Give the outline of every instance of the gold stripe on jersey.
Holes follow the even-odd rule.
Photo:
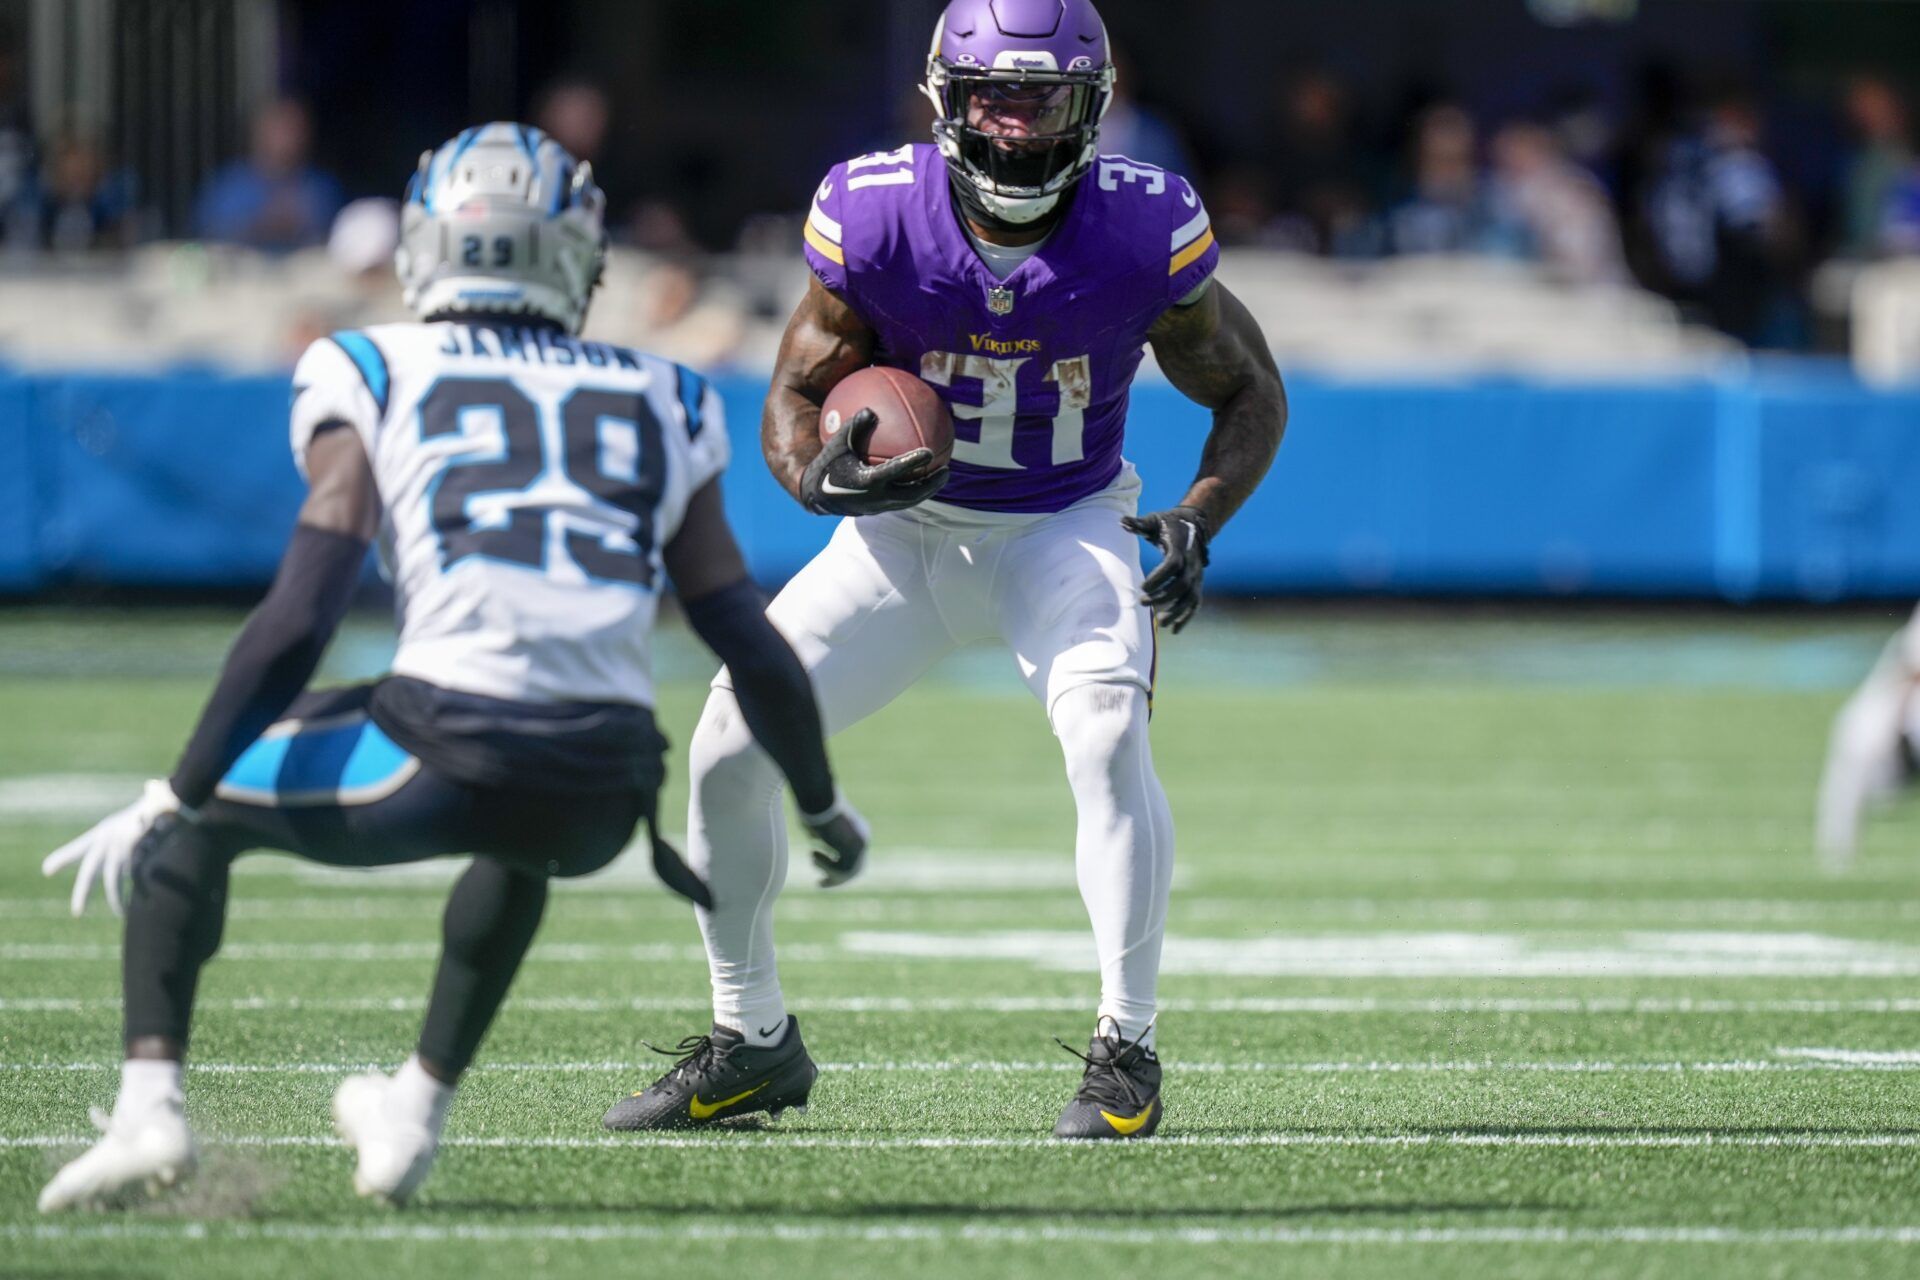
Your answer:
[[[834,244],[818,231],[810,221],[804,226],[803,235],[806,242],[824,257],[837,265],[845,266],[844,254],[840,246]]]
[[[1176,275],[1197,260],[1214,244],[1215,238],[1210,226],[1207,231],[1196,240],[1172,258],[1169,275]]]

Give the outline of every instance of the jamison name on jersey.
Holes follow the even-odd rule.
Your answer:
[[[541,326],[492,325],[448,322],[435,326],[447,332],[438,353],[453,358],[486,358],[567,366],[582,365],[594,368],[619,368],[640,371],[646,357],[635,351],[605,343],[585,340]]]

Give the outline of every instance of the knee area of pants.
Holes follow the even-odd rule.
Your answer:
[[[1070,777],[1105,775],[1119,762],[1133,759],[1145,747],[1147,730],[1146,692],[1133,685],[1097,684],[1069,690],[1058,698],[1053,709],[1053,726],[1065,755]]]
[[[491,944],[502,927],[513,929],[530,928],[541,916],[548,893],[548,878],[487,858],[477,858],[456,884],[443,913],[443,934],[447,947],[459,952]]]
[[[707,706],[689,744],[689,773],[694,786],[700,789],[779,785],[778,770],[759,746],[732,696],[716,693]]]
[[[221,884],[237,854],[233,845],[206,828],[184,822],[177,822],[159,838],[152,841],[133,865],[133,877],[136,887],[146,880],[181,888],[194,884]]]

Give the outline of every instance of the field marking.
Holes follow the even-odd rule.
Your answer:
[[[1848,1066],[1887,1068],[1920,1066],[1920,1050],[1863,1050],[1821,1047],[1781,1047],[1774,1050],[1776,1055],[1784,1058]]]
[[[1920,946],[1801,932],[1681,931],[1636,930],[1595,936],[1468,932],[1288,933],[1240,939],[1167,935],[1163,946],[1162,972],[1168,975],[1409,978],[1762,977],[1920,977]],[[900,930],[843,932],[839,945],[850,954],[898,958],[1014,962],[1049,971],[1085,972],[1097,965],[1091,937],[1086,931],[1024,930],[963,933]]]
[[[1610,921],[1638,924],[1654,919],[1705,924],[1759,925],[1897,923],[1920,922],[1920,900],[1660,899],[1528,898],[1384,899],[1360,897],[1292,897],[1268,903],[1237,895],[1175,895],[1171,905],[1174,914],[1198,921],[1271,920],[1277,912],[1289,919],[1319,923],[1337,917],[1356,923],[1416,919],[1461,923],[1507,923],[1539,919],[1559,924]],[[783,898],[778,909],[781,920],[829,921],[892,920],[903,910],[936,913],[945,921],[963,918],[1003,919],[1039,907],[1051,912],[1061,898],[1077,898],[1077,888],[1065,885],[1056,892],[1015,891],[967,896],[804,894]],[[436,885],[387,885],[384,892],[237,898],[227,907],[230,920],[435,920],[444,902]],[[574,894],[561,910],[569,919],[635,919],[649,909],[678,916],[685,911],[678,901],[659,893],[657,884],[637,882],[631,886],[596,883],[589,894]],[[64,892],[40,897],[0,897],[0,919],[64,920],[70,915]]]
[[[986,890],[1077,893],[1077,876],[1070,842],[1051,848],[889,846],[884,857],[872,858],[858,883],[845,891],[862,894],[941,894]],[[300,883],[316,886],[350,886],[363,890],[407,890],[450,884],[467,866],[464,858],[447,858],[378,869],[336,868],[289,857],[247,859],[238,865],[251,874],[290,876]],[[604,892],[616,889],[634,889],[656,894],[663,892],[647,858],[633,856],[642,844],[636,841],[602,871],[562,882],[568,892]],[[812,874],[800,861],[789,865],[790,887],[813,889]],[[686,847],[683,834],[662,833],[679,847]],[[1191,873],[1177,867],[1174,884],[1183,884]]]
[[[440,941],[409,943],[236,943],[223,946],[220,955],[231,960],[256,961],[379,963],[438,959],[441,949]],[[700,946],[669,944],[618,944],[536,943],[529,955],[529,961],[596,963],[611,961],[706,963],[706,951]],[[0,961],[101,961],[118,959],[121,953],[118,944],[0,943]],[[859,960],[830,947],[805,944],[780,946],[780,960],[800,962]]]
[[[891,1243],[923,1241],[998,1245],[1060,1243],[1288,1246],[1525,1246],[1660,1245],[1755,1246],[1920,1245],[1920,1226],[1773,1228],[1674,1226],[1569,1227],[1565,1226],[1365,1228],[1071,1225],[1074,1214],[1062,1211],[1063,1225],[1008,1226],[986,1221],[951,1225],[757,1222],[752,1223],[439,1225],[384,1222],[337,1226],[234,1222],[13,1224],[0,1227],[0,1239],[16,1242],[118,1242],[219,1243],[226,1242],[510,1244],[515,1243],[627,1243],[647,1241],[734,1241]]]
[[[1920,998],[1730,1000],[1713,998],[1447,997],[1435,998],[1309,997],[1232,997],[1160,1000],[1161,1014],[1365,1016],[1370,1015],[1450,1015],[1713,1016],[1744,1015],[1902,1016],[1920,1013]],[[789,1000],[793,1012],[807,1014],[1085,1013],[1093,1006],[1090,998],[1073,996],[1005,997],[933,997],[853,996]],[[255,997],[197,1000],[196,1009],[218,1013],[346,1012],[422,1012],[427,1004],[422,996],[358,997]],[[505,1009],[514,1013],[589,1014],[709,1011],[708,997],[509,997]],[[68,1014],[121,1011],[120,997],[0,997],[0,1014]]]
[[[1161,970],[1170,975],[1250,977],[1500,978],[1743,977],[1920,977],[1920,946],[1803,932],[1641,930],[1601,934],[1439,932],[1287,933],[1251,938],[1166,937]],[[904,930],[842,932],[837,945],[787,944],[779,953],[788,962],[960,960],[1022,964],[1047,971],[1088,972],[1096,967],[1090,931],[1030,930],[934,933]],[[394,962],[436,959],[438,941],[393,943],[235,943],[222,950],[229,959],[264,961]],[[705,962],[705,949],[687,944],[535,944],[532,960],[582,963],[671,961]],[[118,945],[92,943],[0,943],[0,961],[100,961],[119,957]]]
[[[1009,1226],[988,1222],[949,1225],[757,1222],[753,1223],[440,1225],[381,1222],[344,1226],[188,1221],[177,1223],[10,1224],[0,1228],[0,1238],[15,1242],[229,1242],[510,1244],[515,1243],[622,1243],[678,1240],[877,1243],[922,1241],[1003,1245],[1057,1243],[1295,1246],[1687,1245],[1730,1246],[1920,1244],[1920,1226],[1773,1228],[1673,1226],[1572,1227],[1546,1226],[1393,1228],[1048,1226]],[[1074,1215],[1063,1211],[1059,1216],[1069,1224]]]
[[[1167,1060],[1168,1069],[1181,1073],[1229,1075],[1409,1075],[1432,1074],[1703,1075],[1842,1072],[1908,1072],[1920,1070],[1920,1053],[1862,1053],[1842,1058],[1805,1055],[1779,1059],[1679,1060],[1659,1061],[1454,1059],[1450,1060],[1200,1061]],[[1013,1074],[1080,1072],[1084,1066],[1074,1060],[888,1060],[818,1063],[822,1072],[916,1074],[964,1073]],[[391,1068],[391,1064],[364,1060],[293,1062],[192,1062],[188,1067],[189,1075],[330,1075]],[[656,1074],[665,1067],[664,1059],[477,1063],[471,1070],[487,1074]],[[0,1062],[0,1073],[106,1073],[120,1070],[120,1061]]]
[[[1237,1135],[1156,1136],[1144,1144],[1151,1149],[1371,1148],[1648,1150],[1705,1148],[1870,1150],[1920,1148],[1920,1133],[1910,1131],[1806,1133],[1497,1133],[1473,1132],[1325,1133],[1296,1131]],[[871,1137],[733,1130],[704,1136],[676,1134],[609,1134],[574,1137],[536,1136],[453,1136],[442,1138],[441,1147],[493,1150],[616,1150],[642,1148],[685,1149],[725,1152],[743,1145],[759,1149],[906,1150],[1046,1150],[1064,1152],[1115,1152],[1115,1145],[1038,1136],[961,1136]],[[243,1148],[342,1148],[344,1143],[333,1134],[250,1134],[201,1136],[201,1145]],[[99,1135],[69,1134],[0,1136],[0,1149],[61,1149],[87,1146]]]
[[[0,823],[22,823],[49,821],[93,821],[137,799],[146,779],[134,774],[101,774],[76,772],[27,775],[0,779]]]

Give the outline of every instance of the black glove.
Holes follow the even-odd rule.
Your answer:
[[[1200,607],[1204,572],[1209,562],[1210,523],[1205,513],[1194,507],[1178,506],[1169,510],[1122,518],[1123,527],[1155,544],[1163,554],[1163,562],[1144,579],[1140,603],[1154,608],[1158,621],[1177,635]]]
[[[812,853],[812,861],[822,873],[821,887],[830,888],[846,883],[860,873],[871,838],[870,828],[864,817],[847,802],[836,789],[834,804],[827,812],[818,815],[802,814],[801,818],[817,846]]]
[[[950,471],[944,465],[923,475],[917,474],[934,462],[932,452],[924,447],[871,466],[862,460],[879,421],[872,409],[862,409],[828,440],[806,470],[801,481],[801,500],[809,510],[822,515],[859,516],[908,508],[936,495],[946,482]]]

